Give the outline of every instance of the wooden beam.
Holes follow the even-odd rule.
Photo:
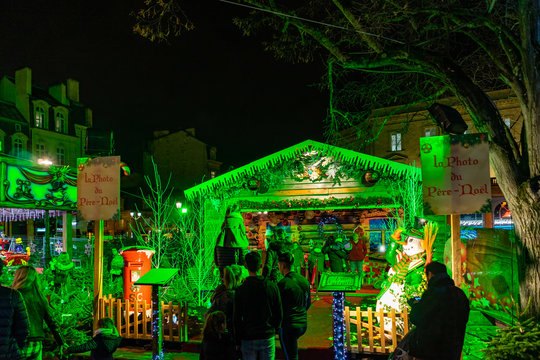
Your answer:
[[[460,222],[460,214],[450,214],[451,236],[451,251],[452,277],[456,286],[460,288],[461,282],[461,245]]]
[[[102,296],[103,286],[103,249],[104,227],[104,220],[97,220],[94,225],[98,227],[94,229],[95,234],[94,249],[94,290],[93,315],[94,313],[93,322],[93,329],[94,331],[98,329],[97,323],[99,319],[99,300]],[[127,309],[128,314],[129,316],[129,309]],[[128,306],[126,300],[126,307]],[[128,330],[128,337],[129,335],[129,328]]]

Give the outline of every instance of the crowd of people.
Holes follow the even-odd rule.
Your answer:
[[[275,335],[279,336],[280,343],[287,360],[298,359],[298,339],[307,331],[307,311],[311,305],[310,285],[306,278],[294,271],[300,263],[294,254],[298,249],[293,246],[282,231],[276,233],[268,240],[264,260],[258,251],[248,251],[237,246],[231,250],[224,248],[224,244],[239,244],[244,241],[235,238],[234,230],[238,225],[236,219],[228,212],[221,233],[218,238],[215,259],[222,278],[222,283],[215,289],[211,298],[211,305],[206,315],[200,356],[200,360],[235,360],[241,358],[247,360],[270,360],[275,358]],[[240,232],[235,236],[242,237]],[[243,269],[247,269],[247,277]]]
[[[57,322],[53,317],[51,308],[41,289],[37,272],[34,267],[25,265],[18,268],[15,273],[11,288],[0,286],[0,360],[41,360],[43,356],[43,343],[46,337],[45,324],[53,336],[60,350],[61,357],[66,357],[70,354],[91,351],[91,360],[112,360],[112,355],[119,345],[121,339],[112,320],[108,318],[98,320],[99,327],[90,341],[77,346],[68,347],[64,341]],[[4,263],[0,260],[0,276],[4,269]]]

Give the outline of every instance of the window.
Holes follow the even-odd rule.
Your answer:
[[[57,165],[64,165],[65,163],[65,152],[63,148],[57,148]]]
[[[510,128],[511,126],[511,119],[509,118],[504,118],[504,122],[507,127]]]
[[[35,152],[37,159],[44,158],[46,157],[45,148],[46,147],[42,144],[36,144],[35,151]]]
[[[428,137],[437,136],[437,132],[435,127],[427,127],[429,128],[425,128],[425,135],[423,136]]]
[[[400,151],[402,150],[401,139],[401,133],[398,132],[396,133],[391,134],[391,151]]]
[[[60,133],[64,133],[65,131],[65,118],[63,114],[59,112],[57,112],[56,115],[55,123],[55,127],[56,131]]]
[[[38,106],[35,109],[35,127],[39,128],[43,128],[44,127],[45,113],[45,112],[42,107]]]
[[[17,138],[18,139],[14,139],[13,144],[13,155],[17,157],[22,157],[22,151],[23,147],[22,140]]]

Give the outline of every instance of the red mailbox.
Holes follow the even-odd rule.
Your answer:
[[[151,257],[155,252],[151,247],[137,246],[133,246],[122,249],[119,253],[123,257],[124,261],[123,277],[124,279],[124,298],[132,302],[136,300],[140,302],[146,300],[149,305],[151,301],[151,286],[138,286],[133,284],[151,269]]]

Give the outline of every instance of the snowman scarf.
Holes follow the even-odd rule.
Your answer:
[[[415,261],[421,259],[424,253],[420,253],[410,256],[401,252],[398,256],[398,262],[391,268],[396,272],[395,278],[399,280],[404,281],[406,276],[408,272],[410,263]]]

